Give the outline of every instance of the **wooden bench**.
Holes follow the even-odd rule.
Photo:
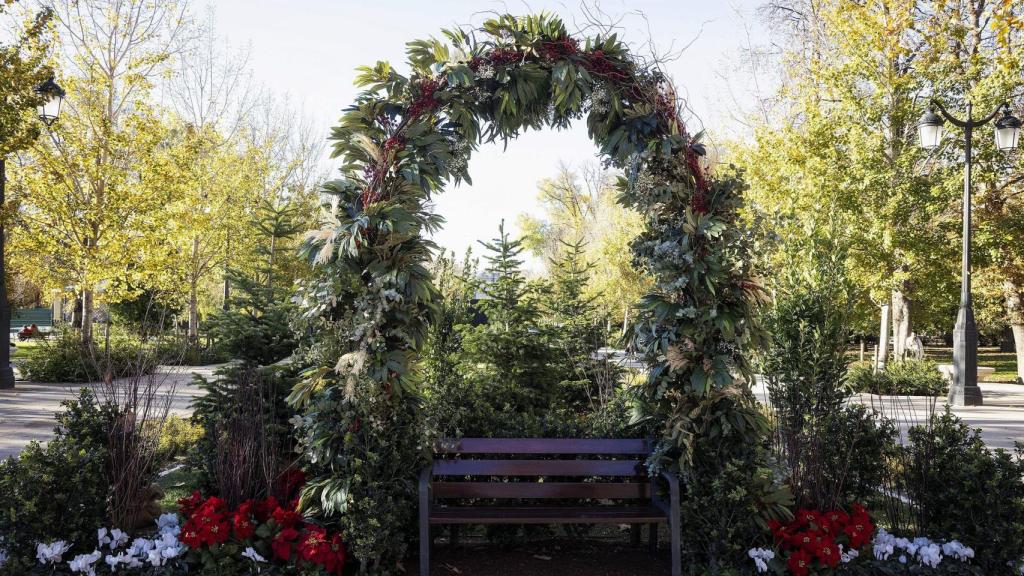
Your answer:
[[[648,477],[644,462],[651,449],[649,441],[637,439],[499,439],[466,438],[454,440],[441,440],[435,445],[435,461],[420,473],[419,488],[420,576],[429,576],[431,525],[500,524],[631,524],[637,537],[640,524],[648,524],[651,551],[657,551],[657,525],[667,522],[671,541],[671,575],[679,576],[681,571],[680,546],[679,485],[675,475],[661,474],[668,487],[668,503],[660,496],[654,478]],[[623,504],[601,504],[593,502],[554,506],[527,502],[501,503],[510,500],[621,500]],[[537,455],[558,456],[554,459],[535,459]]]

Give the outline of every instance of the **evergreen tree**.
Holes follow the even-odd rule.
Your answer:
[[[290,323],[292,308],[290,301],[292,287],[285,282],[288,277],[282,255],[284,241],[293,238],[302,230],[302,226],[295,218],[298,209],[286,203],[277,205],[265,200],[261,205],[252,224],[260,231],[261,239],[256,250],[260,265],[251,273],[240,270],[228,271],[232,289],[227,309],[220,312],[211,320],[211,335],[230,355],[247,363],[264,365],[276,362],[290,355],[297,345]]]
[[[523,249],[520,240],[512,240],[501,224],[498,237],[490,242],[480,242],[490,252],[484,257],[487,263],[485,280],[478,282],[478,293],[484,295],[477,304],[488,320],[482,325],[463,325],[458,327],[461,343],[457,364],[458,370],[465,383],[465,413],[463,435],[539,435],[550,429],[550,415],[556,405],[561,372],[554,368],[560,363],[557,349],[553,346],[549,327],[540,322],[541,313],[540,298],[541,286],[527,281],[522,270],[523,261],[518,258]]]

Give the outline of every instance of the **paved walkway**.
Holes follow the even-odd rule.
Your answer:
[[[952,411],[971,427],[982,429],[982,438],[990,448],[1004,448],[1012,451],[1015,441],[1024,442],[1024,386],[1014,383],[978,383],[982,390],[984,405],[976,407],[955,407]],[[853,400],[872,407],[899,423],[904,432],[910,426],[927,422],[932,412],[945,410],[946,398],[912,396],[881,396],[866,394],[857,394]],[[755,395],[764,402],[767,398],[766,390],[760,385],[755,388]]]
[[[82,386],[94,387],[98,385],[68,384],[43,384],[19,382],[13,390],[0,390],[0,458],[15,454],[32,440],[45,441],[51,437],[54,424],[54,413],[59,410],[61,401],[74,397]],[[1024,386],[1004,383],[981,383],[985,406],[956,408],[952,410],[972,427],[981,428],[983,438],[989,447],[1012,449],[1015,441],[1024,442]],[[879,396],[860,394],[853,399],[872,407],[900,423],[903,429],[915,424],[926,422],[932,412],[944,409],[945,400],[941,398]],[[155,376],[157,385],[171,395],[171,413],[187,416],[190,412],[188,405],[192,398],[200,394],[200,390],[191,383],[193,374],[209,376],[221,365],[191,367],[161,367]],[[762,400],[768,399],[764,387],[758,384],[754,393]]]
[[[62,401],[75,397],[82,387],[98,388],[99,384],[42,384],[19,381],[13,390],[0,390],[0,459],[17,453],[32,440],[45,441],[51,437],[54,424],[54,413],[58,411]],[[200,390],[191,383],[194,373],[209,377],[220,365],[191,367],[159,367],[154,377],[154,383],[163,394],[170,395],[170,412],[180,415],[190,414],[189,405],[192,398],[200,394]]]

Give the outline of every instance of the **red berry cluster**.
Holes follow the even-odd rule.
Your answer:
[[[492,65],[499,66],[507,65],[521,61],[523,58],[523,53],[514,48],[508,47],[503,47],[499,48],[496,48],[489,53],[488,60]]]
[[[628,79],[627,73],[620,69],[619,65],[608,58],[602,50],[598,49],[589,53],[583,61],[583,65],[590,73],[617,81],[624,81]]]
[[[386,156],[393,152],[404,150],[406,143],[406,139],[400,135],[394,135],[387,139],[384,144],[384,152]]]
[[[550,60],[555,60],[578,54],[579,52],[579,42],[576,38],[570,37],[564,37],[557,40],[543,42],[540,47],[539,52],[543,58]]]
[[[418,94],[411,104],[409,111],[409,116],[413,118],[417,117],[423,113],[432,111],[437,108],[438,104],[435,94],[441,85],[441,81],[434,78],[425,78],[419,82],[419,90]]]
[[[841,557],[841,546],[845,546],[847,550],[857,550],[869,543],[874,531],[874,527],[866,510],[860,504],[853,504],[850,514],[839,509],[825,512],[802,509],[798,511],[793,521],[783,524],[776,521],[768,522],[776,545],[783,554],[788,555],[787,566],[789,572],[795,576],[806,576],[813,568],[833,568],[839,564]]]
[[[685,157],[686,163],[695,180],[696,190],[691,205],[694,211],[700,214],[705,214],[709,211],[704,193],[709,190],[709,187],[703,169],[700,165],[699,156],[691,146],[687,146],[685,152]],[[685,133],[681,129],[681,133]]]

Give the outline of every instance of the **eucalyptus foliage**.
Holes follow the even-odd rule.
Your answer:
[[[305,356],[311,367],[290,398],[304,413],[301,435],[311,476],[302,504],[342,524],[364,572],[393,572],[405,550],[403,532],[411,518],[415,473],[426,450],[419,434],[417,355],[437,314],[437,296],[428,267],[435,245],[424,237],[439,228],[443,220],[430,211],[431,196],[453,182],[469,181],[468,160],[479,144],[509,141],[527,129],[564,128],[583,118],[606,164],[626,174],[618,183],[622,202],[646,216],[646,232],[633,243],[636,263],[655,278],[654,291],[643,299],[629,343],[652,366],[643,393],[647,424],[663,431],[666,441],[652,466],[688,465],[694,456],[694,438],[751,435],[763,428],[763,419],[753,406],[745,387],[752,373],[743,352],[760,338],[749,312],[762,293],[747,258],[745,234],[735,224],[743,184],[734,174],[711,177],[702,166],[703,145],[684,126],[673,87],[655,66],[637,58],[615,34],[575,39],[558,18],[545,14],[523,17],[500,15],[474,30],[445,30],[443,38],[409,42],[407,52],[411,74],[402,75],[385,61],[362,69],[356,83],[364,89],[333,130],[333,154],[342,161],[342,176],[324,186],[331,205],[319,231],[310,234],[304,250],[320,272],[302,286],[303,327],[316,335]],[[710,395],[729,410],[699,410],[702,400]]]

